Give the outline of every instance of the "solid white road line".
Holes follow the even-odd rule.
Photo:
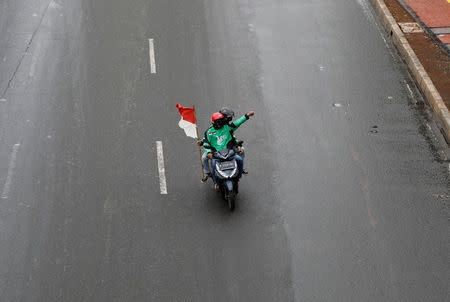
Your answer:
[[[3,199],[7,199],[8,197],[12,181],[12,179],[16,165],[17,155],[20,145],[21,144],[15,144],[12,151],[11,155],[8,169],[7,176],[3,189],[1,197]]]
[[[157,150],[157,155],[158,167],[160,183],[160,193],[163,194],[167,194],[167,189],[165,171],[164,165],[163,148],[161,140],[156,142]]]
[[[156,73],[155,53],[154,52],[154,41],[153,39],[149,39],[149,49],[150,65],[151,73],[154,74]]]

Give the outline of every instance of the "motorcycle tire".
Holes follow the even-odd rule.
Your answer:
[[[226,196],[225,200],[226,199],[228,206],[229,209],[232,213],[235,209],[235,202],[236,196],[234,192],[227,192]]]

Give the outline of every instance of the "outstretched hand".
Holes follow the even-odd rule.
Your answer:
[[[247,114],[249,117],[254,115],[255,114],[254,111],[250,110]]]

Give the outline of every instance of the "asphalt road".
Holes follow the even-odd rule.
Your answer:
[[[443,301],[448,299],[449,165],[436,124],[367,0],[331,1],[207,0],[3,0],[0,4],[0,266],[0,301],[360,301]],[[240,128],[238,134],[247,148],[246,166],[250,173],[242,181],[236,212],[231,215],[210,184],[201,184],[197,148],[178,126],[177,103],[196,106],[201,129],[207,127],[210,114],[226,104],[242,115],[252,108],[257,114]],[[162,141],[168,194],[161,194],[155,142]],[[149,39],[154,41],[155,74],[150,65]]]

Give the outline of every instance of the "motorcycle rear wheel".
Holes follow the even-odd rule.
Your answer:
[[[235,204],[236,194],[233,192],[227,192],[225,198],[227,202],[229,210],[232,212],[235,210]]]

